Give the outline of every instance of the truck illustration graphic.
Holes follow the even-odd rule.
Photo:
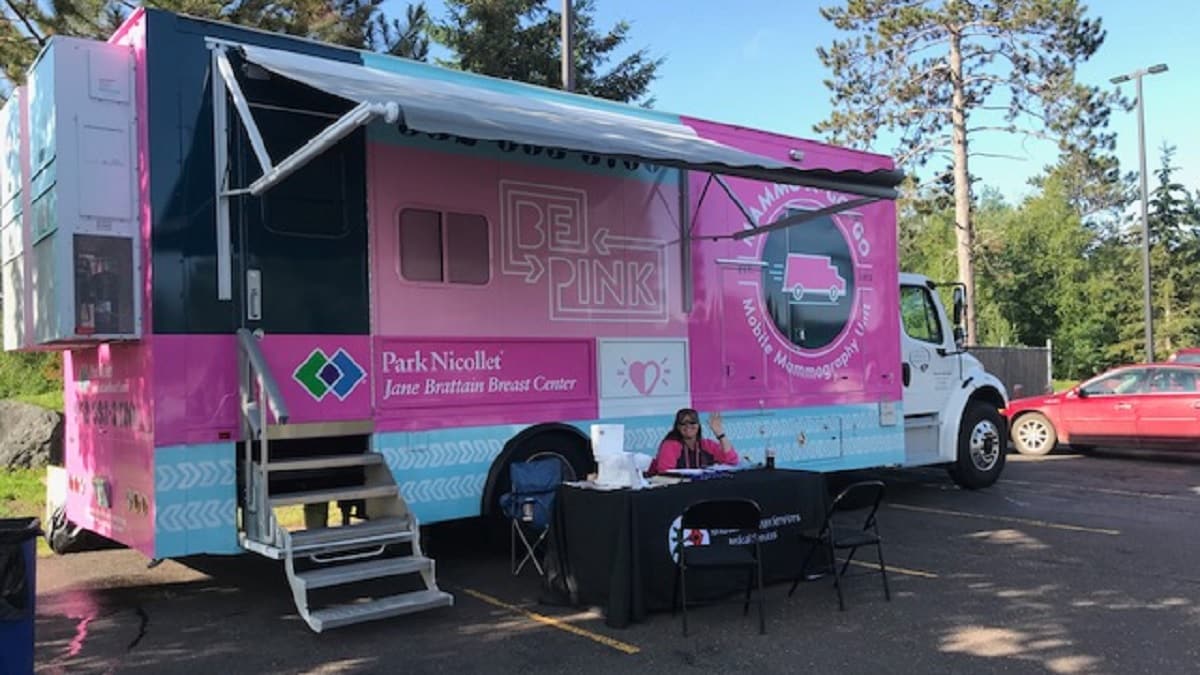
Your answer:
[[[792,304],[824,304],[826,297],[828,302],[836,304],[839,298],[846,295],[846,280],[842,277],[829,256],[791,253],[787,257],[782,290],[792,296]]]

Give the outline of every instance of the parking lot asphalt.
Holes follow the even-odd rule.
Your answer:
[[[715,605],[691,611],[691,637],[682,638],[679,619],[664,612],[625,629],[608,628],[598,610],[539,604],[540,586],[535,576],[511,577],[506,554],[474,545],[472,527],[433,531],[440,586],[456,595],[455,607],[313,634],[296,615],[281,564],[253,556],[168,561],[150,570],[139,554],[116,549],[39,560],[36,670],[47,673],[175,673],[644,672],[1041,673],[1196,673],[1200,665],[1200,460],[1058,454],[1036,459],[1013,455],[999,484],[975,493],[956,488],[940,469],[883,472],[889,491],[880,515],[893,599],[885,603],[878,576],[856,576],[846,581],[847,610],[841,613],[829,579],[804,584],[788,599],[788,583],[767,588],[767,635],[758,635],[754,613],[745,619],[738,604]]]

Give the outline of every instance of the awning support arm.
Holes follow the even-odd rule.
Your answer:
[[[394,124],[399,118],[399,105],[393,101],[385,103],[363,102],[357,105],[308,141],[302,146],[250,184],[248,190],[253,196],[258,196],[296,171],[360,127],[369,123],[376,118],[382,118],[389,124]]]
[[[717,174],[712,174],[716,181],[743,215],[752,228],[758,228],[758,224],[757,220],[723,178]]]
[[[209,45],[212,52],[211,74],[213,114],[215,188],[217,201],[216,220],[217,296],[220,301],[232,300],[232,268],[230,198],[243,195],[259,196],[295,172],[358,128],[382,117],[389,125],[398,122],[400,115],[399,104],[393,101],[383,103],[361,102],[277,164],[273,164],[244,94],[226,54],[229,44],[213,41]],[[231,189],[229,185],[228,160],[229,134],[226,94],[232,99],[263,173],[247,187]]]
[[[834,204],[819,209],[803,211],[780,219],[768,224],[725,236],[734,240],[740,240],[803,223],[828,215],[832,215],[872,203],[879,200],[873,197],[864,197]]]
[[[248,103],[234,74],[223,47],[213,49],[214,63],[234,104],[249,137],[250,142],[264,174],[269,173],[272,169],[271,160],[251,112]]]
[[[216,228],[216,252],[217,300],[222,301],[232,300],[232,263],[230,210],[228,188],[228,127],[225,79],[220,73],[220,62],[225,58],[222,49],[209,45],[212,51],[210,72],[213,124],[213,142],[216,206],[215,210]]]

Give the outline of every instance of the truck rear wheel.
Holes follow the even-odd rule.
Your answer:
[[[981,401],[970,401],[964,411],[959,433],[956,462],[949,467],[950,476],[959,486],[969,489],[977,489],[990,486],[996,482],[1004,467],[1006,456],[1006,439],[1004,418],[995,407]]]

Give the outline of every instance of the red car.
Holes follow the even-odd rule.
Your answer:
[[[1168,360],[1173,363],[1200,363],[1200,348],[1182,348],[1173,353]]]
[[[1064,392],[1013,400],[1005,410],[1014,445],[1021,454],[1046,455],[1060,442],[1081,450],[1097,446],[1153,450],[1200,450],[1200,364],[1173,363],[1124,366],[1108,371]]]

